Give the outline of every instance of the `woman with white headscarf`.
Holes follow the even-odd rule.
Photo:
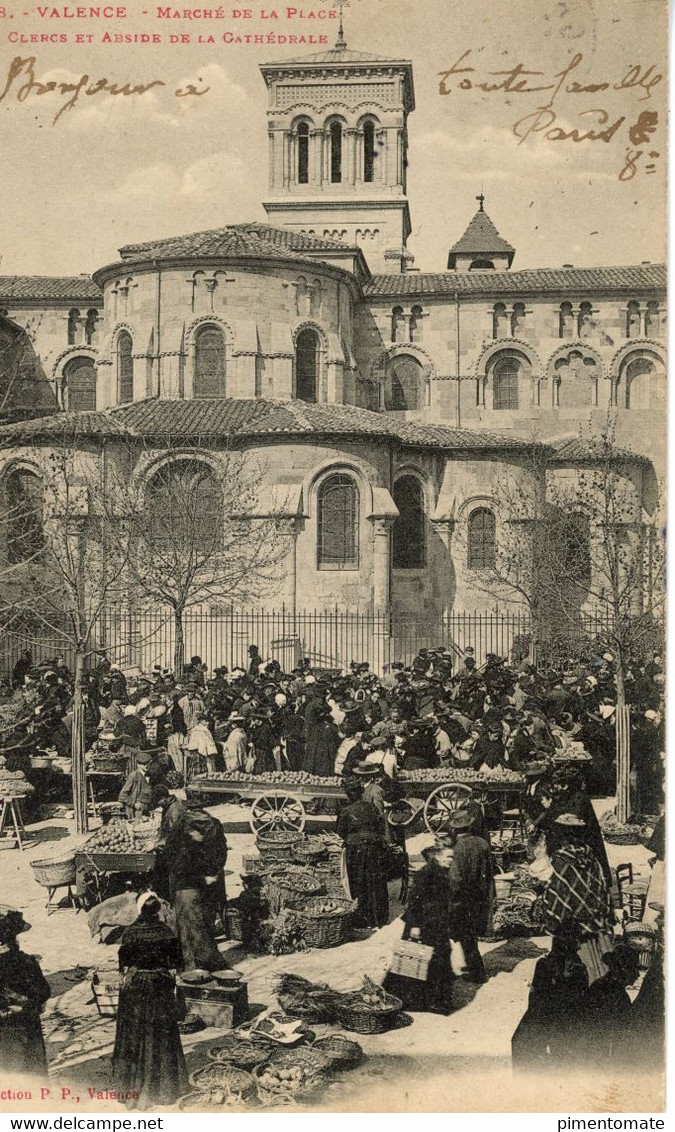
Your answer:
[[[160,920],[161,903],[155,892],[145,892],[137,900],[138,916],[134,923],[124,931],[119,952],[119,967],[122,974],[112,1066],[112,1078],[117,1092],[137,1094],[126,1101],[130,1106],[144,1110],[158,1104],[170,1104],[189,1091],[188,1075],[179,1035],[175,991],[175,973],[182,961],[179,942],[168,926]]]

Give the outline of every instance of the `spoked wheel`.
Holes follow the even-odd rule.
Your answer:
[[[424,808],[424,818],[427,830],[431,833],[437,835],[448,831],[448,821],[452,813],[463,807],[472,795],[472,790],[469,786],[445,784],[438,787],[428,796]]]
[[[267,833],[275,831],[303,832],[306,821],[306,811],[300,798],[286,794],[264,794],[255,798],[251,804],[249,824],[253,833]]]

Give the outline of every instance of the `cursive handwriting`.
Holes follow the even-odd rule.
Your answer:
[[[62,115],[76,106],[81,96],[90,97],[106,93],[111,96],[140,96],[155,88],[167,86],[163,80],[155,79],[146,82],[120,84],[105,77],[91,78],[89,74],[83,74],[74,81],[42,80],[36,78],[37,59],[34,55],[24,58],[17,56],[12,61],[5,76],[0,96],[0,102],[13,96],[16,101],[23,103],[30,97],[54,94],[65,100],[54,116],[52,124],[56,124]],[[175,97],[201,96],[209,92],[209,87],[198,88],[193,82],[173,91]]]
[[[475,89],[487,93],[528,94],[550,91],[551,95],[542,108],[550,108],[562,91],[568,94],[595,94],[610,91],[635,90],[641,92],[641,100],[649,99],[653,88],[663,81],[663,76],[652,63],[647,69],[633,64],[617,82],[608,81],[584,83],[577,80],[567,81],[583,62],[583,53],[576,53],[564,69],[548,77],[544,71],[526,69],[521,62],[506,70],[485,72],[499,81],[469,79],[467,75],[475,75],[475,67],[461,65],[473,53],[469,48],[449,70],[440,72],[439,94],[451,95],[453,87],[448,83],[452,78],[462,76],[457,84],[457,88],[465,91]],[[538,84],[528,82],[533,77],[542,77],[549,80]]]
[[[663,76],[652,63],[648,66],[631,64],[623,74],[598,81],[598,75],[582,80],[583,52],[574,53],[563,68],[553,73],[531,68],[520,62],[508,68],[478,74],[471,64],[472,50],[468,49],[448,70],[440,72],[439,93],[445,97],[457,91],[478,91],[487,94],[544,96],[533,100],[539,103],[534,109],[520,117],[511,128],[520,145],[529,139],[551,142],[594,143],[630,142],[632,147],[649,146],[658,125],[658,111],[642,110],[636,119],[626,113],[613,114],[598,104],[598,95],[607,92],[626,92],[640,102],[651,99],[653,89],[663,82]],[[576,109],[577,124],[563,125],[561,121],[561,105],[567,96],[593,96],[593,103],[590,108]],[[626,146],[625,164],[619,174],[619,180],[631,180],[647,151]],[[644,166],[644,172],[653,173],[657,167],[650,162]],[[649,159],[658,158],[661,154],[654,149],[648,151]]]

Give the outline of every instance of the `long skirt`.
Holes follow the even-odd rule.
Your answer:
[[[132,969],[127,974],[120,992],[115,1043],[112,1061],[112,1078],[116,1091],[137,1092],[140,1096],[132,1102],[133,1107],[144,1108],[159,1104],[171,1104],[189,1091],[188,1075],[178,1029],[174,982],[169,972]]]
[[[381,927],[387,923],[389,908],[384,848],[376,843],[346,845],[346,867],[352,898],[358,902],[355,918],[356,922],[369,927]]]
[[[173,898],[173,908],[176,919],[176,927],[182,953],[184,970],[204,969],[212,971],[227,968],[227,963],[217,948],[214,936],[214,909],[207,896],[195,888],[182,888],[175,891]]]
[[[28,1075],[46,1078],[48,1070],[45,1047],[40,1019],[38,1013],[24,1013],[0,1022],[0,1068],[5,1074]]]

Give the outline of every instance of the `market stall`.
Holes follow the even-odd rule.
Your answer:
[[[101,902],[112,894],[112,877],[119,874],[131,877],[144,876],[154,871],[156,863],[155,848],[159,833],[159,826],[153,821],[128,822],[120,818],[114,818],[94,833],[80,850],[75,853],[76,882],[78,894],[85,904]]]

